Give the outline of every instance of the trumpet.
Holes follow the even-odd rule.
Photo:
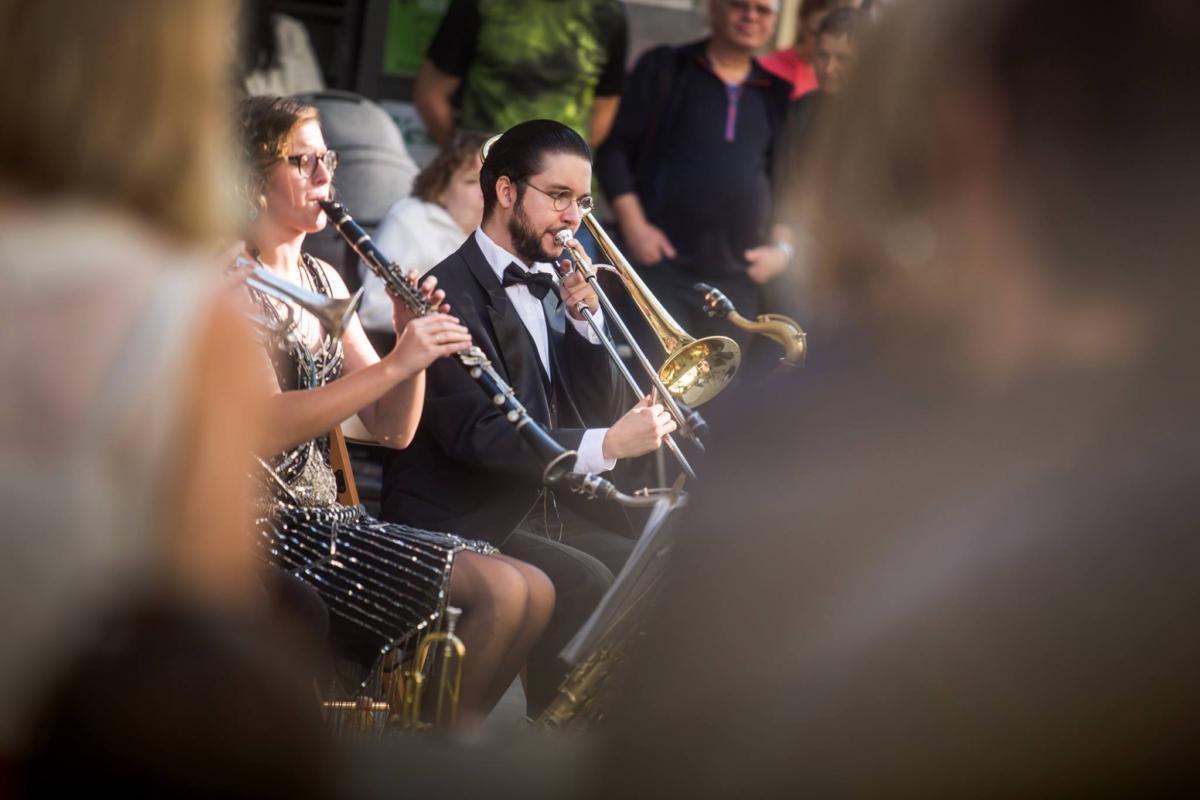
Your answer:
[[[716,318],[725,318],[741,329],[762,335],[784,346],[785,354],[780,361],[780,368],[789,369],[803,366],[807,355],[807,344],[806,333],[796,321],[782,314],[770,313],[760,314],[753,320],[747,319],[739,314],[731,301],[719,290],[705,283],[696,283],[694,289],[703,294],[704,309],[709,316]]]
[[[452,725],[456,722],[461,696],[463,664],[466,653],[465,645],[455,632],[462,610],[448,605],[445,613],[446,623],[445,630],[432,632],[423,637],[410,669],[401,675],[402,697],[398,705],[400,722],[406,727],[419,728],[431,724],[437,727]],[[432,723],[426,723],[422,718],[425,693],[431,689],[435,691]],[[438,679],[435,685],[428,684],[429,673],[436,673]]]
[[[422,638],[411,662],[406,662],[402,651],[393,651],[381,677],[385,700],[376,700],[364,693],[351,700],[321,702],[325,717],[336,734],[361,736],[377,736],[394,727],[415,730],[451,726],[456,722],[461,696],[462,672],[467,649],[454,630],[462,613],[459,608],[448,606],[445,611],[445,630],[429,632]],[[429,691],[435,691],[433,715],[428,722],[423,718],[423,707]],[[437,675],[437,684],[430,683],[431,675]]]
[[[305,289],[278,277],[261,267],[254,267],[247,275],[245,282],[247,286],[263,294],[284,302],[285,318],[276,322],[258,316],[251,321],[267,334],[273,336],[283,336],[293,329],[295,322],[295,308],[301,308],[314,316],[328,335],[335,339],[340,338],[362,302],[364,291],[361,287],[352,297],[338,299]],[[239,265],[247,261],[243,258],[238,258]]]

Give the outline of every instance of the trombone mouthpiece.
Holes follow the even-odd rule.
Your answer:
[[[556,243],[565,248],[567,242],[573,238],[573,234],[569,228],[564,228],[556,233],[554,238],[555,238]]]

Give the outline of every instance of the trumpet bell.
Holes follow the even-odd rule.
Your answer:
[[[313,315],[332,338],[339,339],[354,317],[364,297],[365,288],[361,287],[353,296],[346,298],[333,298],[300,287],[274,275],[262,267],[256,267],[246,276],[246,284],[257,291],[282,301],[289,306],[288,317],[278,331],[268,331],[278,335],[284,335],[294,322],[294,315],[289,307],[294,306],[302,309]],[[272,327],[264,321],[261,327],[268,328]]]
[[[732,379],[739,368],[741,355],[739,346],[732,339],[722,336],[712,336],[694,340],[672,352],[659,370],[659,377],[673,396],[690,406],[699,406],[718,395]]]

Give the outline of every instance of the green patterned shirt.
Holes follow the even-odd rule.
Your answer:
[[[623,81],[627,31],[624,10],[618,0],[453,0],[427,54],[432,63],[446,73],[462,78],[460,127],[492,133],[501,132],[522,121],[538,118],[554,119],[568,125],[588,138],[594,97],[619,95]]]

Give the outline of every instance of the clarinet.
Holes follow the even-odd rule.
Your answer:
[[[577,452],[564,449],[532,418],[517,398],[514,391],[495,370],[489,359],[477,345],[472,344],[469,349],[454,354],[461,365],[486,393],[532,449],[543,468],[542,481],[549,486],[565,479],[573,490],[596,497],[608,497],[611,483],[594,475],[582,476],[570,472]],[[343,205],[334,201],[320,201],[321,206],[338,232],[354,251],[383,282],[389,291],[404,303],[415,316],[424,316],[436,311],[421,291],[408,280],[399,266],[388,260],[363,229],[349,214]]]

